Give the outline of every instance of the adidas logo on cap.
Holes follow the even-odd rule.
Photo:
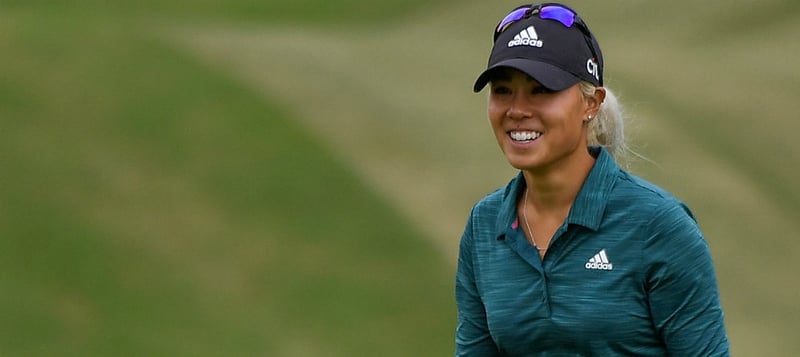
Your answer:
[[[542,41],[538,39],[538,35],[533,26],[530,26],[520,32],[508,43],[508,47],[523,46],[542,47]]]

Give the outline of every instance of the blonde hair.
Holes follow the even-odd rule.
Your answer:
[[[624,133],[624,120],[623,110],[616,96],[608,87],[604,87],[606,92],[606,96],[597,113],[595,118],[588,123],[588,146],[601,146],[605,148],[614,159],[622,164],[627,164],[628,154],[640,156],[635,153],[627,146]],[[593,96],[596,88],[593,84],[585,81],[580,81],[580,89],[584,96],[588,97]]]

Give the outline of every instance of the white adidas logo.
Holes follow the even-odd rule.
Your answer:
[[[603,249],[591,258],[585,265],[585,269],[598,270],[613,270],[613,265],[609,261],[606,254],[605,249]]]
[[[523,46],[542,47],[542,41],[538,39],[538,36],[533,26],[529,26],[516,35],[513,40],[509,41],[508,47]]]

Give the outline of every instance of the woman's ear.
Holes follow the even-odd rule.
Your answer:
[[[596,87],[593,94],[590,96],[585,97],[587,101],[586,116],[592,118],[596,117],[598,111],[606,96],[606,91],[604,87]]]

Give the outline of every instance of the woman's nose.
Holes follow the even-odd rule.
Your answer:
[[[527,105],[517,96],[511,103],[506,113],[507,118],[518,120],[527,118],[531,116],[531,112]]]

